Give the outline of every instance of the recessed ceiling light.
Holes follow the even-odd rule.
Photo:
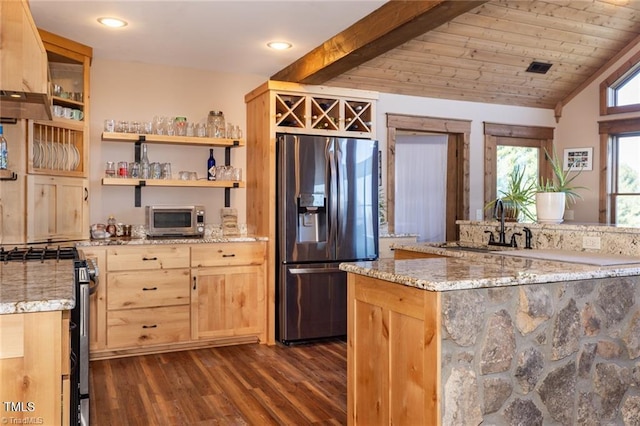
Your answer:
[[[286,50],[291,48],[292,44],[288,42],[280,41],[273,41],[268,43],[267,42],[267,46],[275,50]]]
[[[117,18],[109,17],[100,17],[102,18],[98,18],[98,22],[106,26],[113,28],[119,28],[127,25],[129,24],[125,21]]]

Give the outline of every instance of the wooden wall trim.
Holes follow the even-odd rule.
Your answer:
[[[609,172],[608,167],[608,161],[610,154],[609,135],[601,132],[600,137],[600,156],[599,165],[600,169],[599,174],[599,223],[611,223],[611,218],[608,214],[609,208],[609,197],[607,193],[608,181],[608,176]]]
[[[446,133],[470,133],[471,125],[471,120],[454,119],[437,117],[422,116],[399,114],[393,114],[389,113],[387,116],[387,127],[391,127],[403,130],[424,131],[428,131]]]
[[[387,113],[387,185],[386,189],[387,201],[387,213],[388,229],[391,234],[395,231],[395,155],[397,131],[402,130],[448,134],[450,136],[448,140],[449,144],[454,144],[457,153],[456,166],[452,172],[452,177],[457,183],[454,190],[448,186],[447,203],[447,218],[446,231],[448,240],[457,239],[457,228],[455,220],[469,220],[470,164],[470,142],[471,120],[465,120]],[[453,195],[449,192],[455,190]],[[455,202],[455,207],[450,206]]]
[[[555,128],[551,127],[529,126],[484,122],[484,134],[487,135],[508,137],[515,138],[544,139],[554,139],[554,132]]]
[[[599,134],[604,135],[627,133],[637,132],[640,128],[640,117],[636,118],[631,118],[615,120],[601,121],[598,122],[599,128]]]

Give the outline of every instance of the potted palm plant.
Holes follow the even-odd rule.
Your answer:
[[[533,204],[534,196],[537,187],[534,180],[526,178],[525,167],[521,167],[516,165],[508,175],[507,184],[507,189],[499,191],[499,197],[491,201],[485,205],[485,210],[493,209],[495,214],[495,209],[498,199],[502,200],[505,211],[505,221],[517,221],[522,217],[533,221],[536,219],[528,208]]]
[[[577,169],[572,165],[565,171],[563,168],[562,160],[558,158],[554,146],[553,155],[552,157],[545,148],[545,156],[549,160],[553,174],[552,179],[544,178],[541,177],[536,193],[536,209],[537,221],[540,223],[562,223],[564,214],[565,206],[574,204],[577,200],[582,198],[576,191],[585,187],[575,186],[572,183],[582,170],[581,168]]]

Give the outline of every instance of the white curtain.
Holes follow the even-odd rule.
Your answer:
[[[436,242],[445,241],[446,178],[447,174],[447,135],[396,135],[395,166],[395,234],[417,234],[419,242]]]

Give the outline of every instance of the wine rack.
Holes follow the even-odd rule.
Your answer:
[[[337,136],[375,138],[375,133],[374,119],[375,115],[375,100],[369,99],[357,99],[335,96],[302,93],[276,92],[274,98],[274,123],[277,130],[288,133],[300,133]]]

